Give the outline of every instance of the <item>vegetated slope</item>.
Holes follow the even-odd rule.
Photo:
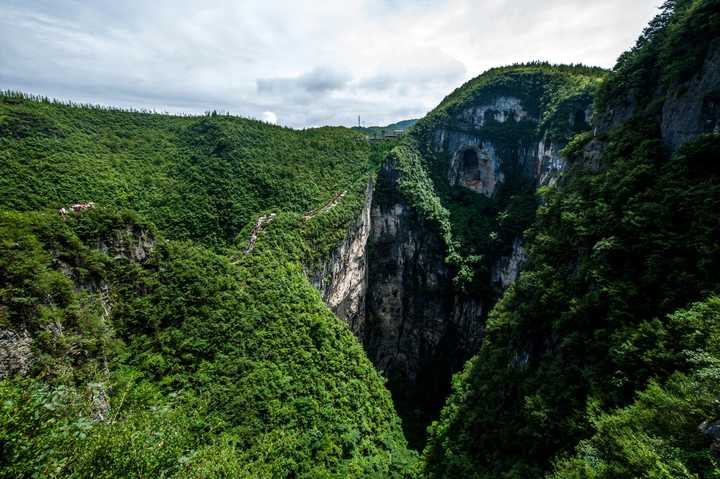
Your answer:
[[[493,69],[462,86],[407,132],[391,152],[379,174],[373,200],[372,219],[373,227],[368,246],[368,284],[366,321],[360,335],[375,366],[385,373],[409,440],[415,447],[423,447],[426,426],[438,413],[450,389],[450,379],[477,350],[482,339],[486,315],[513,276],[511,256],[522,255],[522,232],[533,222],[536,205],[536,188],[539,183],[553,182],[561,167],[557,153],[576,132],[587,130],[593,94],[606,72],[602,69],[579,66],[559,66],[537,63]]]
[[[577,133],[589,129],[586,117],[595,92],[606,72],[598,68],[531,63],[493,69],[468,82],[446,97],[441,104],[413,127],[409,134],[391,154],[391,159],[402,173],[399,184],[401,192],[409,199],[410,204],[439,226],[449,250],[451,262],[462,269],[458,282],[467,284],[478,274],[474,287],[485,288],[492,283],[488,277],[493,261],[511,250],[513,241],[533,221],[536,204],[537,183],[553,181],[557,167],[545,163],[543,145],[554,145],[557,151]],[[453,168],[459,168],[453,156],[474,144],[492,147],[498,158],[496,186],[492,191],[475,192],[458,181],[451,181]],[[507,99],[518,100],[518,104],[502,105]]]
[[[386,388],[347,326],[330,312],[305,277],[304,266],[324,257],[342,238],[362,206],[373,155],[363,137],[344,129],[293,131],[238,118],[183,118],[52,104],[10,94],[2,97],[0,127],[2,148],[0,282],[0,477],[404,477],[413,463]],[[55,208],[77,201],[95,201],[95,208],[60,216]],[[251,252],[244,253],[258,215],[276,213],[258,233]],[[340,192],[346,192],[335,206],[307,219],[302,213],[322,205]]]
[[[425,477],[540,477],[549,472],[554,478],[681,477],[717,477],[718,465],[718,325],[720,306],[717,299],[720,262],[720,139],[716,132],[718,123],[717,94],[720,83],[720,3],[713,0],[669,1],[632,50],[624,54],[599,92],[595,114],[598,136],[581,135],[564,151],[570,166],[557,188],[545,188],[537,220],[526,234],[529,256],[521,276],[491,313],[481,351],[454,380],[454,388],[425,450]]]
[[[414,125],[419,120],[415,119],[409,119],[407,120],[403,120],[384,126],[352,127],[353,130],[367,134],[371,138],[382,138],[397,131],[403,131]]]
[[[93,201],[98,204],[133,209],[157,225],[159,229],[173,239],[190,239],[213,245],[226,244],[260,212],[272,209],[302,212],[313,208],[368,173],[369,147],[363,137],[343,128],[323,128],[298,131],[241,118],[212,115],[204,117],[183,117],[120,111],[95,107],[78,107],[38,100],[7,92],[0,97],[0,207],[24,211],[47,207],[58,208],[74,202]]]

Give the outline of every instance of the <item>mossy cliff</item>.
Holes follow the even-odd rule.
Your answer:
[[[533,63],[493,69],[462,85],[401,137],[370,143],[363,134],[342,128],[293,130],[229,116],[182,117],[63,104],[7,91],[0,99],[0,477],[269,477],[716,478],[720,469],[720,276],[720,101],[720,1],[670,0],[613,70]]]

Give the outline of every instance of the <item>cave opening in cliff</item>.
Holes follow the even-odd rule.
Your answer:
[[[585,131],[590,127],[586,120],[586,116],[585,111],[579,110],[575,112],[573,124],[573,129],[576,131]]]
[[[477,152],[473,149],[468,149],[463,152],[462,159],[462,170],[464,178],[472,180],[480,179],[480,163]]]

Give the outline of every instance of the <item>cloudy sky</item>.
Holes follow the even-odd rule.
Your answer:
[[[366,124],[383,124],[424,114],[456,87],[490,67],[531,60],[612,66],[620,53],[630,47],[663,0],[185,0],[0,0],[0,89],[11,89],[76,101],[177,112],[199,113],[215,109],[296,127],[357,123],[358,114]]]

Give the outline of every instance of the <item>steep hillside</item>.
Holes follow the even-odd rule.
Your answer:
[[[202,117],[180,117],[88,107],[77,107],[29,98],[19,94],[4,93],[0,100],[0,207],[22,211],[49,207],[56,208],[83,201],[135,210],[152,222],[171,239],[189,239],[216,246],[230,243],[245,225],[253,221],[258,214],[272,210],[303,212],[318,206],[338,192],[358,184],[360,192],[367,180],[369,147],[362,136],[342,128],[325,128],[297,131],[242,118],[213,115]]]
[[[491,312],[481,350],[454,381],[453,392],[436,424],[425,452],[425,477],[541,477],[555,468],[552,478],[675,477],[717,477],[717,394],[717,334],[720,255],[720,185],[717,93],[720,86],[720,3],[715,0],[669,1],[632,50],[624,54],[599,92],[595,107],[595,134],[581,134],[562,152],[568,167],[555,187],[541,189],[543,199],[536,220],[525,236],[527,258],[520,277]]]
[[[720,135],[720,0],[668,0],[632,49],[623,54],[612,71],[578,65],[522,64],[492,69],[461,86],[399,137],[369,142],[365,133],[343,128],[294,130],[227,115],[177,116],[63,104],[7,91],[0,98],[0,478],[48,477],[447,478],[717,478],[720,467]]]
[[[554,183],[564,164],[558,152],[576,132],[588,130],[593,94],[605,72],[597,68],[528,64],[491,70],[456,90],[425,118],[419,121],[390,153],[379,174],[370,209],[367,248],[366,289],[362,327],[356,329],[376,367],[385,373],[412,443],[417,446],[423,443],[425,425],[438,411],[447,394],[452,373],[458,371],[481,344],[487,312],[494,304],[502,290],[514,281],[524,254],[522,233],[534,219],[537,185]]]
[[[0,259],[0,477],[405,477],[416,456],[408,451],[389,393],[348,327],[330,312],[306,277],[305,269],[321,262],[341,239],[362,208],[375,154],[360,135],[344,129],[294,131],[233,117],[188,118],[60,105],[6,93],[0,105],[1,176]],[[75,201],[95,202],[78,211],[57,212]]]

